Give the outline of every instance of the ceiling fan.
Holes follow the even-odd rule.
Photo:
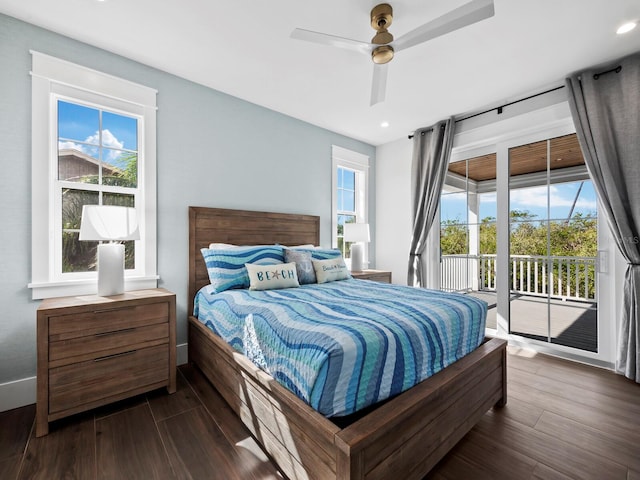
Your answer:
[[[370,104],[374,105],[385,100],[388,62],[394,57],[394,53],[451,32],[493,16],[494,10],[493,0],[473,0],[405,34],[394,40],[393,35],[387,31],[393,20],[393,11],[391,5],[384,3],[375,6],[371,11],[371,26],[377,33],[369,43],[303,29],[297,28],[291,34],[291,38],[353,50],[371,56],[374,66],[373,79]]]

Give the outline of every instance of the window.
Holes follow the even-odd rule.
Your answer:
[[[78,241],[82,206],[88,204],[114,205],[135,207],[140,191],[137,180],[138,172],[137,132],[139,123],[137,118],[71,102],[57,97],[57,175],[54,181],[54,211],[60,214],[61,227],[54,230],[61,235],[54,241],[61,241],[61,266],[55,270],[64,273],[95,271],[97,242]],[[129,240],[125,245],[125,269],[135,271],[135,242]]]
[[[368,181],[368,171],[369,157],[334,145],[332,149],[333,165],[333,187],[332,191],[333,215],[332,242],[333,247],[341,250],[345,259],[350,259],[350,244],[345,244],[343,237],[344,223],[368,223],[367,187]],[[365,251],[365,262],[367,256]]]
[[[356,171],[338,165],[337,172],[337,247],[342,251],[345,258],[348,258],[348,245],[345,245],[344,238],[344,223],[357,223],[356,200],[356,192],[355,188],[356,178]]]
[[[32,279],[33,299],[95,292],[95,260],[97,242],[78,241],[82,207],[86,204],[120,205],[137,208],[142,240],[125,242],[125,289],[156,287],[156,266],[155,202],[156,192],[155,165],[155,90],[32,51],[32,127],[33,209],[32,213],[33,251]]]

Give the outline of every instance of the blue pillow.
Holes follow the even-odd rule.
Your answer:
[[[341,251],[336,249],[329,249],[315,248],[311,249],[303,248],[295,248],[295,250],[299,251],[310,252],[313,260],[324,260],[337,258],[342,255]]]
[[[205,248],[201,249],[208,272],[211,285],[216,293],[235,288],[248,288],[250,284],[249,278],[245,263],[251,263],[261,265],[284,264],[284,252],[282,246],[240,246],[226,249],[211,249]]]
[[[285,248],[284,254],[285,262],[295,262],[298,280],[300,285],[307,284],[316,283],[316,277],[312,261],[312,254],[308,251],[297,248]]]

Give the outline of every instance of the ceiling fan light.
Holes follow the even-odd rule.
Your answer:
[[[384,64],[390,62],[394,55],[394,49],[389,45],[382,45],[373,49],[372,54],[372,59],[374,63],[379,64]]]

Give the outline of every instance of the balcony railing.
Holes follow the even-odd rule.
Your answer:
[[[553,298],[566,300],[595,301],[596,257],[585,257],[510,255],[511,292],[535,296],[549,296]],[[443,255],[441,265],[441,289],[449,291],[496,291],[496,254],[492,255]]]

